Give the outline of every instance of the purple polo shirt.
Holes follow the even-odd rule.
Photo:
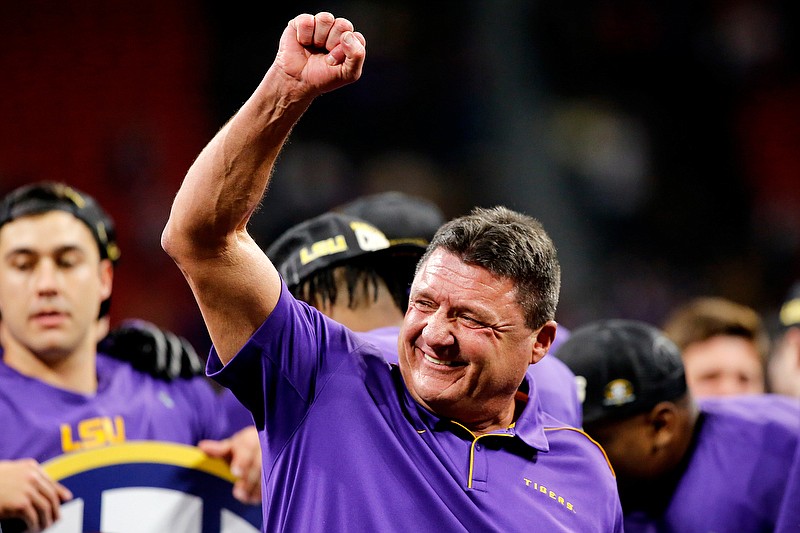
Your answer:
[[[81,394],[58,388],[19,373],[0,360],[0,419],[3,428],[0,432],[0,459],[33,458],[41,462],[66,453],[91,449],[133,440],[158,440],[194,445],[201,439],[223,439],[226,435],[226,424],[211,384],[203,377],[186,380],[182,379],[166,382],[137,371],[129,364],[98,353],[97,358],[98,391],[94,394]]]
[[[232,391],[252,412],[260,434],[265,476],[262,480],[264,531],[555,531],[606,532],[621,531],[622,520],[615,480],[601,449],[577,429],[567,428],[540,410],[535,394],[511,428],[477,438],[457,423],[436,416],[415,403],[405,387],[398,368],[387,363],[375,346],[303,303],[293,299],[284,286],[277,307],[235,357],[223,368],[213,348],[206,372]]]
[[[798,510],[800,506],[797,464],[792,465],[797,455],[800,436],[800,401],[771,394],[709,399],[701,401],[702,425],[689,461],[662,516],[654,517],[626,510],[625,529],[626,533],[672,531],[684,533],[703,532],[776,532],[776,524],[782,524],[778,531],[799,531]]]
[[[795,533],[800,531],[800,445],[799,445],[789,471],[789,477],[782,505],[776,525],[775,533]]]
[[[529,367],[528,374],[532,377],[542,410],[568,425],[578,428],[582,427],[582,408],[578,395],[574,372],[564,363],[551,354],[569,336],[569,331],[559,325],[557,337],[560,341],[551,348],[550,353],[538,362]],[[388,362],[396,364],[398,360],[398,350],[397,343],[400,327],[385,327],[369,331],[355,333],[360,337],[378,347]]]
[[[229,433],[233,434],[245,428],[253,425],[253,419],[249,410],[241,404],[229,389],[223,389],[219,394],[219,400],[224,411]]]

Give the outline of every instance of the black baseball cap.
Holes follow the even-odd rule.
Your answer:
[[[785,328],[800,326],[800,281],[794,284],[790,289],[785,301],[781,307],[779,315],[780,325]]]
[[[18,218],[45,213],[56,210],[68,212],[83,222],[90,230],[98,246],[102,259],[109,259],[115,263],[120,257],[120,251],[116,241],[115,227],[112,219],[91,196],[63,183],[47,181],[43,181],[19,187],[6,195],[0,204],[0,227]]]
[[[90,230],[98,246],[101,259],[108,259],[115,265],[122,254],[116,240],[116,232],[113,220],[100,206],[96,200],[87,194],[63,183],[48,181],[25,185],[11,191],[0,202],[0,228],[7,223],[22,217],[36,215],[58,210],[68,212],[84,223]],[[107,316],[110,311],[111,297],[101,303],[99,317]]]
[[[398,191],[389,191],[359,197],[334,209],[334,210],[369,222],[381,230],[389,240],[392,246],[403,245],[410,245],[419,247],[423,252],[438,229],[446,220],[442,211],[434,202],[426,198],[411,195]]]
[[[677,399],[688,391],[679,348],[657,328],[640,321],[617,319],[594,321],[572,331],[570,336],[558,350],[557,357],[567,364],[576,376],[580,390],[585,387],[583,402],[583,425],[626,418],[648,411],[660,402]]]
[[[292,287],[300,283],[312,274],[322,269],[371,253],[390,248],[390,243],[384,233],[370,223],[355,217],[335,212],[328,212],[291,227],[281,235],[267,248],[266,253],[288,286]]]

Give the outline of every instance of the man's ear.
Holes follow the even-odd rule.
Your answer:
[[[672,402],[665,401],[657,404],[650,412],[648,418],[650,436],[652,441],[652,447],[654,452],[661,450],[668,449],[679,436],[680,429],[680,417],[678,411],[678,407]]]
[[[101,301],[107,299],[111,296],[113,283],[113,263],[108,259],[101,260],[99,265],[100,271],[99,270],[101,286]]]
[[[541,360],[547,353],[555,338],[557,326],[556,322],[552,320],[545,323],[539,330],[534,333],[534,341],[532,347],[531,359],[530,364],[534,364]]]

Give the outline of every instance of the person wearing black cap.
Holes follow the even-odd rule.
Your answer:
[[[800,398],[800,282],[796,282],[791,288],[788,295],[779,312],[779,318],[780,330],[773,344],[773,348],[768,361],[768,388],[772,392]]]
[[[60,503],[72,497],[67,488],[46,475],[40,463],[69,453],[137,440],[158,440],[194,445],[203,439],[224,440],[231,433],[217,404],[216,395],[205,378],[160,380],[97,351],[101,314],[105,314],[112,291],[113,263],[119,256],[111,219],[91,196],[63,183],[39,182],[16,189],[0,200],[0,393],[0,418],[4,427],[0,435],[0,520],[12,519],[36,530],[52,524],[59,516]],[[249,453],[258,446],[254,431],[249,445],[238,453]],[[6,522],[5,530],[17,530]]]
[[[800,473],[800,465],[794,463],[800,437],[800,403],[775,395],[752,395],[695,401],[688,389],[679,349],[662,331],[646,323],[630,320],[601,320],[576,328],[557,354],[573,371],[582,385],[584,430],[603,446],[615,470],[625,518],[625,531],[630,533],[658,531],[703,532],[715,531],[772,532],[792,524],[797,502],[786,491]]]
[[[418,259],[425,248],[411,243],[392,247],[384,234],[373,225],[363,220],[337,212],[328,212],[295,225],[283,233],[267,248],[266,253],[275,264],[293,295],[319,309],[328,316],[356,331],[364,332],[387,326],[399,326],[403,317],[403,310],[407,305],[407,297],[400,286],[394,286],[392,273],[396,254],[412,254]],[[406,300],[405,306],[400,301],[400,297]]]
[[[409,243],[424,248],[429,244],[437,230],[447,221],[445,214],[434,202],[426,198],[398,191],[384,191],[360,196],[334,208],[333,211],[339,212],[362,219],[378,227],[389,240],[391,245],[405,244]]]
[[[390,268],[383,271],[382,276],[397,302],[399,308],[404,312],[408,304],[408,293],[419,259],[436,232],[446,220],[445,215],[437,205],[429,199],[411,195],[398,191],[389,191],[360,196],[332,210],[367,221],[384,233],[392,250],[392,263]]]

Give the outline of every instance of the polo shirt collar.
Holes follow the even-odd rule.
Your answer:
[[[518,419],[507,431],[531,447],[542,452],[549,452],[549,444],[545,434],[543,416],[533,380],[530,375],[526,374],[521,389],[527,388],[528,401]],[[404,409],[417,430],[435,430],[445,426],[453,427],[448,420],[438,416],[421,406],[410,394],[403,380],[398,365],[392,365],[394,379],[399,382],[402,390]]]
[[[517,436],[524,442],[530,446],[540,451],[545,452],[549,452],[549,444],[544,429],[544,418],[534,380],[530,374],[526,373],[520,389],[527,387],[528,391],[528,400],[522,412],[514,425],[514,429]]]

